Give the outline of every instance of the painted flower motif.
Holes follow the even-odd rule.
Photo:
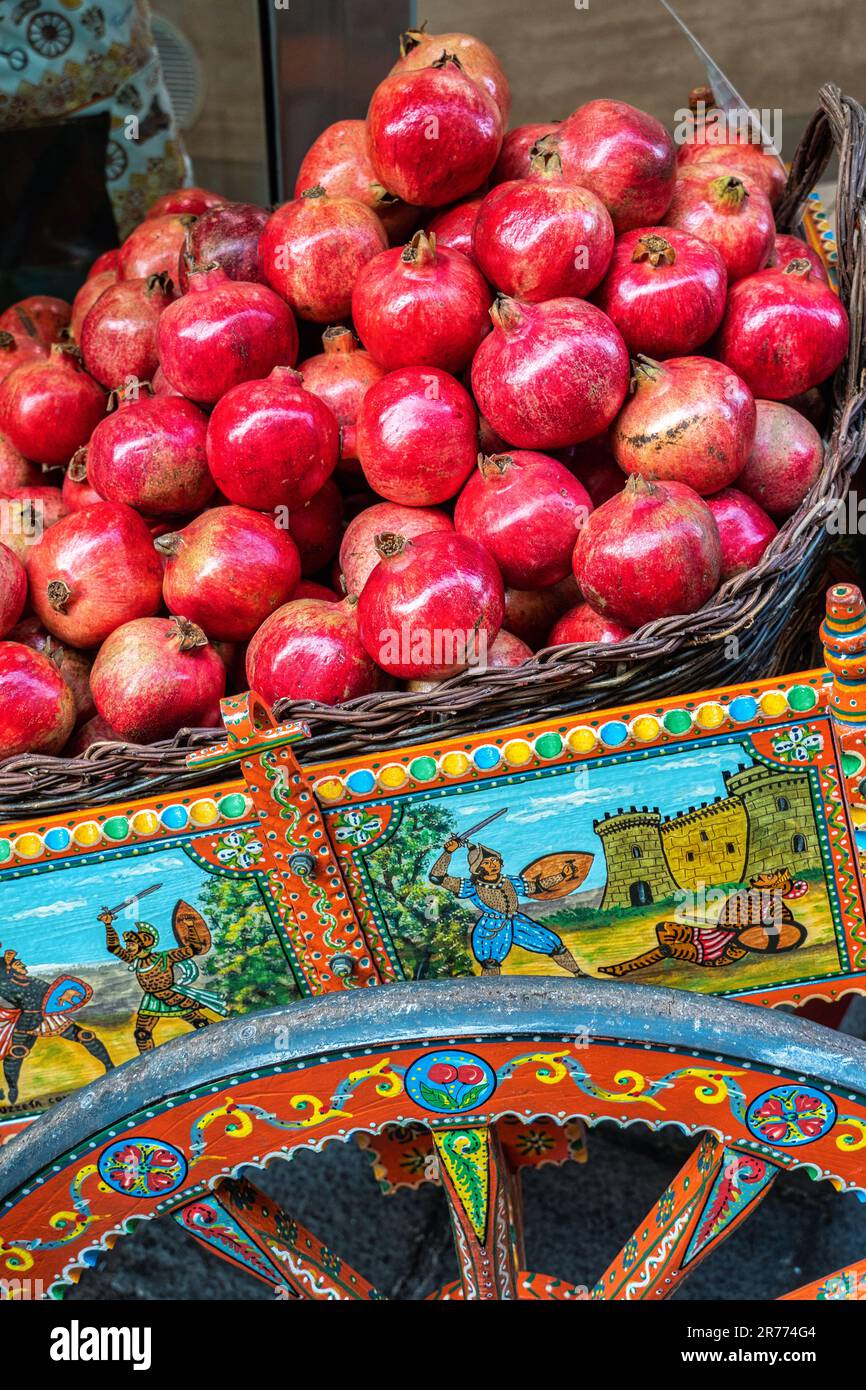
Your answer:
[[[247,870],[254,869],[262,858],[263,846],[252,831],[234,830],[222,836],[218,842],[216,857],[220,863],[232,869]]]
[[[279,1237],[289,1245],[293,1246],[297,1243],[298,1229],[297,1223],[287,1215],[283,1210],[277,1210],[275,1214],[275,1223]]]
[[[851,1276],[843,1274],[829,1276],[819,1287],[816,1294],[817,1301],[846,1301],[850,1298],[852,1290]]]
[[[321,1264],[324,1270],[333,1277],[339,1278],[342,1268],[342,1262],[340,1257],[334,1252],[325,1247],[321,1249]]]
[[[823,752],[824,742],[822,735],[806,726],[798,725],[775,735],[772,741],[774,752],[781,761],[790,763],[795,762],[804,763],[813,762]]]
[[[540,1156],[554,1148],[554,1138],[548,1133],[542,1130],[532,1128],[527,1126],[516,1140],[516,1146],[522,1154]]]
[[[668,1188],[662,1195],[659,1200],[656,1215],[656,1224],[661,1227],[667,1223],[673,1213],[676,1197],[674,1188]]]
[[[634,1264],[638,1257],[639,1251],[637,1239],[633,1236],[626,1241],[622,1254],[622,1261],[623,1269],[628,1269]]]

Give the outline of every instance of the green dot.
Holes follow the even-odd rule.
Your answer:
[[[433,779],[437,773],[437,765],[434,758],[427,756],[423,756],[415,759],[409,764],[409,771],[413,778],[420,781],[425,781]]]
[[[538,756],[545,758],[552,758],[557,756],[561,753],[563,745],[561,737],[557,733],[550,731],[541,735],[535,742],[535,750]]]
[[[103,826],[103,832],[109,839],[118,841],[127,838],[129,834],[129,823],[126,817],[120,816],[116,816],[108,819]]]
[[[686,732],[691,728],[692,722],[691,716],[686,710],[680,709],[669,710],[664,717],[663,723],[666,730],[671,733],[676,734],[680,734]]]
[[[5,839],[0,839],[0,862],[4,862],[11,857],[11,842]]]
[[[800,712],[804,712],[814,708],[818,701],[817,692],[811,687],[799,685],[791,688],[787,693],[788,702],[791,708]]]
[[[238,793],[234,793],[226,796],[221,799],[218,804],[218,808],[222,816],[230,819],[235,818],[239,818],[245,814],[246,806],[246,802],[244,796]]]

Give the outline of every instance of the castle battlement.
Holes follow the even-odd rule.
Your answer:
[[[733,808],[739,808],[741,802],[739,797],[720,797],[697,808],[689,807],[687,811],[662,819],[661,826],[662,835],[684,828],[692,824],[699,824],[718,816],[728,814]]]

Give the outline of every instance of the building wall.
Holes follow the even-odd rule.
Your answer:
[[[807,774],[803,772],[751,768],[727,777],[727,786],[730,792],[741,799],[745,807],[750,829],[748,857],[744,877],[749,878],[760,872],[788,866],[795,870],[803,871],[820,867],[821,861],[818,834]],[[794,850],[794,838],[801,834],[807,843],[804,850]],[[780,801],[788,803],[787,809],[780,809]]]
[[[702,885],[742,881],[747,857],[749,837],[749,823],[743,802],[735,796],[664,823],[661,829],[665,855],[673,875],[681,889],[696,890]]]

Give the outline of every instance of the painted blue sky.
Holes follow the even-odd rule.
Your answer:
[[[479,833],[480,840],[504,855],[507,872],[517,873],[542,854],[565,850],[592,852],[596,858],[582,887],[583,892],[603,886],[606,876],[603,848],[593,829],[593,820],[633,805],[657,808],[667,817],[726,795],[722,771],[732,772],[754,760],[747,747],[735,744],[652,757],[617,765],[606,763],[588,771],[583,767],[556,775],[488,790],[460,788],[435,798],[453,814],[459,830],[470,826],[505,804],[509,813]],[[468,873],[465,849],[454,854],[453,867],[458,876]]]
[[[179,897],[197,905],[198,888],[207,876],[177,845],[109,863],[81,862],[66,869],[37,873],[18,880],[0,879],[0,939],[3,949],[14,947],[28,966],[51,964],[83,965],[108,963],[112,959],[105,947],[104,926],[95,919],[103,906],[113,907],[152,884],[162,883],[161,889],[125,911],[115,923],[121,934],[140,917],[158,927],[163,945],[172,945],[171,914]]]

